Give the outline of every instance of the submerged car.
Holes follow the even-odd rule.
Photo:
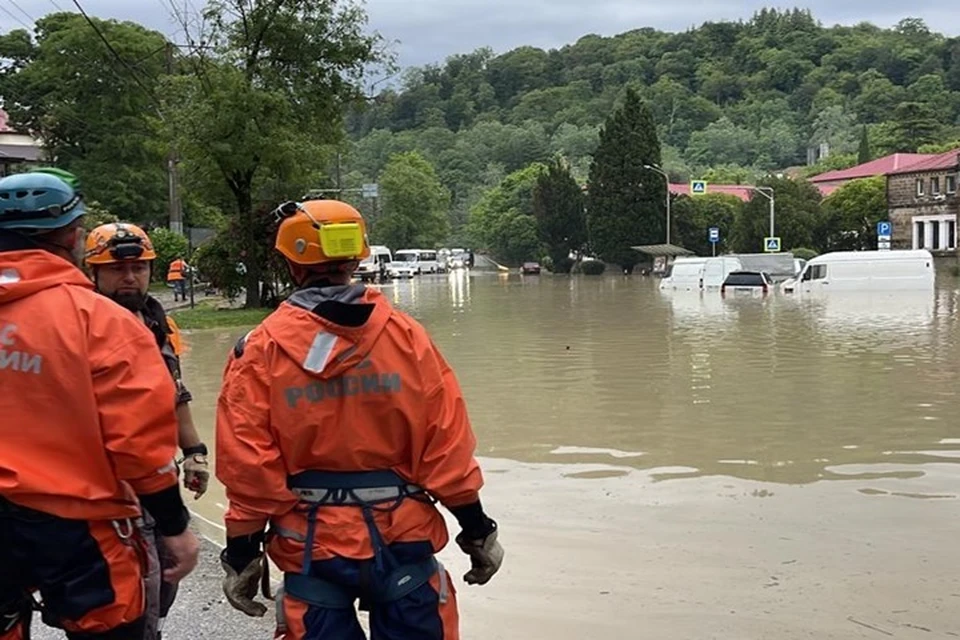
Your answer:
[[[535,275],[540,274],[541,270],[540,264],[536,262],[524,262],[521,267],[521,273],[525,275]]]
[[[721,287],[721,295],[725,297],[737,296],[754,297],[760,297],[765,296],[769,293],[772,282],[766,273],[753,271],[736,271],[729,274]]]

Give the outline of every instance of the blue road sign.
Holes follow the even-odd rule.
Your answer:
[[[690,182],[690,189],[692,195],[705,195],[707,192],[707,182],[702,180],[695,180]]]
[[[718,243],[720,240],[720,229],[716,227],[709,228],[709,232],[708,236],[711,243]]]
[[[781,250],[781,238],[777,237],[768,237],[764,239],[764,251],[770,253],[779,253]]]
[[[889,238],[892,234],[892,223],[888,221],[882,221],[877,223],[877,233],[878,237],[887,237]]]

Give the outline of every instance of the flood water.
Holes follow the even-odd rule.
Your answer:
[[[763,300],[723,300],[719,294],[661,294],[653,278],[608,276],[603,278],[466,274],[461,272],[384,286],[383,291],[395,305],[423,322],[456,372],[464,390],[488,478],[483,501],[500,525],[508,557],[503,572],[484,590],[460,586],[464,638],[776,638],[947,637],[960,633],[957,528],[960,448],[958,381],[960,346],[955,282],[941,283],[935,295],[863,296],[808,301],[777,294]],[[244,329],[190,333],[183,372],[195,397],[194,414],[210,443],[220,377],[227,353]],[[223,490],[215,489],[192,508],[215,524],[222,519]],[[443,558],[456,574],[466,567],[461,555],[448,549]]]

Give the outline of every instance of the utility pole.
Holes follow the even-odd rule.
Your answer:
[[[175,148],[172,144],[168,153],[167,163],[168,181],[168,204],[169,228],[180,235],[184,234],[183,220],[179,194],[178,161],[178,155]],[[173,75],[174,53],[175,45],[169,42],[166,47],[166,70],[168,75]]]
[[[342,182],[342,154],[338,150],[337,157],[336,182],[338,192],[342,194],[343,189]]]

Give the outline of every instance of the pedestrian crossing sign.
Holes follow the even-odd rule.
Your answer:
[[[707,182],[702,180],[696,180],[692,181],[691,180],[690,191],[692,195],[705,195],[707,192]]]
[[[779,253],[781,250],[781,238],[777,237],[767,237],[764,241],[764,251],[768,253]]]

